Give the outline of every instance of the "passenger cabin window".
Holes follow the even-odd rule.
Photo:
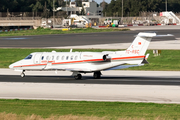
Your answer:
[[[31,59],[32,57],[31,53],[30,55],[29,55],[24,59],[28,60],[26,59]]]
[[[54,60],[54,56],[52,56],[52,60]]]
[[[67,55],[66,60],[68,60],[69,56],[68,57]]]
[[[57,55],[56,60],[59,60],[59,56],[58,57]]]
[[[47,55],[46,60],[49,60],[49,56],[48,57]]]
[[[64,60],[64,56],[62,56],[61,60]]]
[[[73,56],[71,56],[71,60],[73,60]]]
[[[75,56],[75,60],[77,60],[78,56]]]
[[[41,60],[45,59],[44,58],[44,56],[42,56]]]

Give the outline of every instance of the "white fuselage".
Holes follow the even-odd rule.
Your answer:
[[[148,47],[152,38],[155,37],[159,37],[174,36],[169,34],[167,35],[156,35],[156,33],[146,32],[140,32],[136,37],[130,46],[124,51],[117,51],[91,52],[71,52],[72,50],[69,52],[54,52],[56,51],[48,52],[38,52],[32,53],[24,59],[14,63],[9,66],[9,68],[19,71],[22,71],[21,76],[21,78],[25,76],[24,72],[28,70],[35,70],[39,71],[48,70],[64,70],[73,72],[74,78],[77,79],[81,79],[82,75],[79,73],[87,73],[94,72],[94,75],[93,75],[95,79],[99,79],[101,75],[101,71],[106,70],[122,69],[132,67],[140,66],[145,64],[149,62],[146,61],[148,54],[146,58],[145,54]],[[129,64],[127,65],[124,64]]]
[[[105,70],[109,68],[110,68],[125,64],[139,64],[141,63],[145,56],[143,56],[127,54],[126,51],[106,52],[58,52],[52,51],[54,52],[39,52],[31,53],[28,57],[24,59],[14,63],[9,66],[11,68],[15,70],[65,70],[83,72],[91,72]]]

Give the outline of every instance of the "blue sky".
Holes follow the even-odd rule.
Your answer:
[[[93,0],[99,4],[104,0]],[[110,3],[111,0],[105,0],[105,2]]]

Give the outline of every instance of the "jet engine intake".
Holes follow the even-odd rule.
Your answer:
[[[111,57],[109,55],[108,57],[108,53],[107,55],[103,55],[103,60],[107,62],[110,62],[111,61]]]

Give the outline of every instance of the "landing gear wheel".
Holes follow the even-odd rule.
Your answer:
[[[82,75],[80,74],[78,74],[73,77],[77,80],[82,78]]]
[[[101,73],[102,72],[98,71],[93,73],[95,74],[93,75],[94,79],[100,79],[101,77]]]
[[[21,78],[25,77],[25,73],[21,73]]]

